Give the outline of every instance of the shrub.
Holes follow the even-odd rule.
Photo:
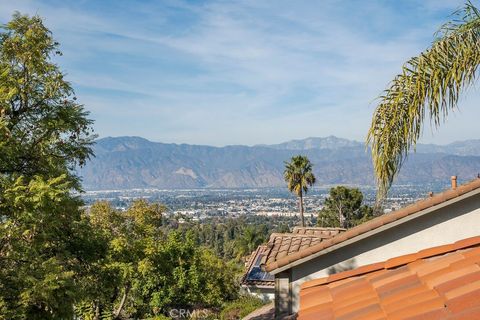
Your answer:
[[[250,313],[265,304],[261,299],[254,296],[249,295],[245,295],[236,300],[226,303],[223,309],[220,314],[220,319],[225,320],[229,320],[240,319],[244,317]]]

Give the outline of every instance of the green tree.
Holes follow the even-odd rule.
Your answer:
[[[54,177],[67,173],[77,165],[83,165],[91,154],[91,145],[94,138],[91,127],[92,121],[87,118],[88,114],[81,105],[77,103],[73,90],[56,64],[50,61],[52,57],[61,54],[49,31],[38,16],[31,17],[15,13],[12,20],[4,26],[0,36],[0,139],[1,143],[0,162],[0,174],[9,175],[24,175],[30,177],[41,174],[45,176]],[[73,182],[79,181],[72,177]]]
[[[252,252],[262,243],[266,241],[266,237],[267,229],[265,225],[258,226],[245,226],[242,231],[241,235],[236,239],[235,243],[235,247],[237,255],[237,259],[244,257]]]
[[[65,176],[49,179],[37,176],[29,180],[21,177],[4,191],[0,205],[1,218],[0,241],[0,319],[45,319],[72,318],[74,303],[87,293],[84,279],[89,273],[90,263],[101,258],[105,251],[101,241],[92,233],[89,224],[82,218],[78,200],[70,197],[71,184]]]
[[[78,314],[81,318],[98,319],[102,317],[121,318],[145,318],[167,314],[170,308],[189,309],[219,307],[225,302],[236,298],[238,287],[236,279],[237,271],[233,264],[228,264],[216,256],[213,250],[197,245],[193,232],[182,233],[163,228],[163,213],[166,207],[156,204],[149,204],[143,200],[137,200],[124,212],[117,211],[106,202],[100,202],[93,205],[90,211],[90,221],[95,228],[108,242],[108,257],[99,264],[95,280],[98,295],[93,295],[79,305]]]
[[[288,185],[289,191],[296,194],[299,198],[299,207],[301,219],[301,226],[304,227],[305,225],[304,216],[304,212],[303,197],[307,192],[309,188],[315,183],[315,177],[312,171],[312,165],[308,158],[305,156],[298,155],[291,158],[290,162],[285,162],[284,178]]]
[[[257,216],[245,216],[237,218],[211,218],[197,222],[187,222],[177,225],[177,230],[185,235],[189,230],[193,235],[198,245],[205,246],[214,251],[216,255],[227,261],[233,260],[243,266],[242,258],[251,253],[258,245],[267,241],[269,236],[273,232],[287,232],[294,223],[294,219],[287,217],[276,217],[276,218]],[[164,229],[165,233],[171,232],[172,226],[166,218]]]
[[[52,57],[59,54],[58,45],[38,16],[30,17],[16,13],[11,21],[2,27],[0,34],[0,319],[57,319],[73,318],[73,304],[88,293],[88,286],[84,280],[90,273],[90,263],[99,260],[105,252],[105,248],[82,216],[81,203],[70,191],[79,189],[79,181],[71,169],[84,163],[91,154],[92,124],[82,106],[77,103],[72,89],[57,65],[51,62]]]
[[[237,271],[232,264],[228,264],[220,259],[209,249],[195,245],[193,234],[188,232],[185,236],[178,232],[170,232],[166,241],[158,253],[155,264],[146,278],[145,287],[149,289],[148,294],[150,300],[149,304],[153,309],[164,313],[172,308],[185,308],[190,309],[214,307],[220,307],[223,302],[235,299],[238,292]]]
[[[480,61],[480,11],[469,0],[464,7],[454,13],[454,19],[444,24],[438,32],[431,46],[423,52],[407,61],[404,65],[400,74],[396,76],[380,98],[380,102],[375,111],[366,142],[371,145],[374,168],[379,188],[378,198],[382,199],[385,195],[405,160],[411,148],[415,146],[422,133],[424,120],[428,117],[433,126],[437,127],[444,122],[449,113],[457,108],[461,92],[473,84]]]
[[[363,193],[357,188],[348,188],[343,186],[339,186],[330,189],[329,197],[326,198],[324,207],[319,214],[317,224],[322,227],[336,227],[349,228],[364,222],[373,217],[373,210],[370,206],[362,205],[363,199]]]
[[[158,204],[149,204],[143,200],[137,200],[130,206],[126,212],[121,212],[112,208],[108,202],[97,202],[91,208],[89,214],[90,223],[108,245],[108,252],[106,257],[96,268],[96,278],[94,279],[96,294],[92,295],[89,300],[84,300],[80,309],[80,315],[100,319],[101,316],[110,315],[115,319],[120,318],[126,307],[130,308],[130,312],[137,311],[137,306],[134,302],[142,277],[142,271],[150,265],[156,251],[163,242],[164,236],[160,229],[162,225],[162,217],[165,207]]]

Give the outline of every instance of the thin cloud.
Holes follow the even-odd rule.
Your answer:
[[[293,3],[289,1],[210,1],[195,3],[183,1],[101,2],[0,0],[0,20],[7,21],[14,10],[43,16],[61,44],[65,55],[57,61],[67,72],[80,98],[92,112],[99,135],[140,135],[154,140],[222,145],[269,143],[307,136],[337,135],[362,141],[368,127],[375,99],[399,70],[403,62],[427,47],[436,29],[461,2],[437,1],[406,1],[401,3],[380,1],[322,2],[300,1]],[[453,130],[448,123],[446,131],[454,134],[439,134],[436,143],[457,140],[472,134],[472,130]],[[454,119],[464,119],[468,125],[480,112],[470,108]]]

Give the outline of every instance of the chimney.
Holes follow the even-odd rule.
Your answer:
[[[455,190],[457,187],[457,176],[452,176],[451,179],[451,186],[452,190]]]

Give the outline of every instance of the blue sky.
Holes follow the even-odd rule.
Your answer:
[[[79,99],[91,113],[97,132],[101,137],[127,135],[141,136],[155,141],[217,145],[275,143],[298,138],[333,135],[358,140],[364,140],[375,105],[375,100],[407,59],[428,47],[436,30],[463,1],[450,0],[384,1],[139,1],[104,0],[100,1],[0,0],[0,22],[7,22],[14,11],[41,15],[59,42],[64,55],[57,60],[76,90]],[[474,87],[462,99],[459,112],[454,114],[440,130],[434,131],[427,125],[423,141],[443,144],[457,140],[478,138],[480,133],[478,99],[478,91]]]

